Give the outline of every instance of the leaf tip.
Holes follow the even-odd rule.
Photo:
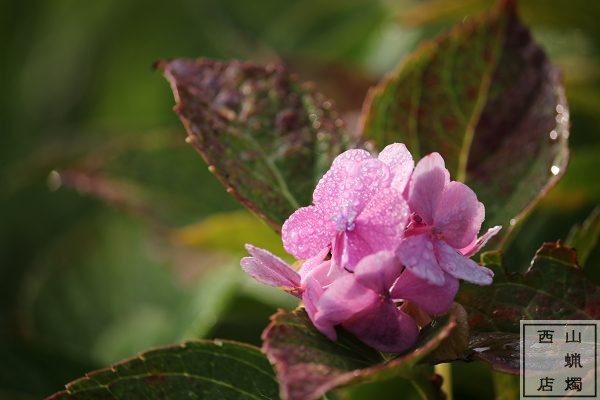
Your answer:
[[[166,68],[170,61],[171,60],[164,59],[161,59],[154,61],[151,66],[153,70],[158,71],[164,72]]]

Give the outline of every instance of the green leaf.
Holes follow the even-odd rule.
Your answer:
[[[48,400],[75,399],[128,399],[148,399],[152,398],[169,399],[191,398],[198,399],[278,399],[278,387],[271,366],[259,349],[251,346],[229,341],[195,341],[149,351],[129,360],[124,361],[106,369],[93,372],[80,379],[66,385],[66,390],[52,395]]]
[[[463,283],[456,300],[467,310],[471,332],[470,347],[470,356],[489,362],[494,369],[515,374],[519,374],[519,332],[520,320],[592,320],[600,318],[600,287],[590,281],[577,264],[576,255],[574,250],[559,243],[545,243],[537,252],[528,270],[524,273],[508,273],[502,265],[500,253],[490,252],[482,254],[482,263],[496,273],[492,285],[483,287]]]
[[[290,214],[301,206],[309,205],[314,187],[335,156],[345,149],[350,139],[342,130],[342,121],[332,107],[332,103],[323,96],[307,86],[299,84],[280,64],[263,66],[236,61],[222,62],[205,59],[194,60],[179,59],[171,61],[162,61],[157,64],[171,84],[176,100],[175,108],[188,132],[188,140],[209,164],[209,168],[238,200],[277,229]]]
[[[423,376],[423,370],[415,367],[418,362],[448,337],[456,324],[453,316],[442,317],[423,329],[416,345],[406,354],[390,359],[359,341],[351,335],[341,330],[337,341],[333,342],[316,330],[304,310],[300,308],[293,311],[281,310],[272,317],[272,321],[263,334],[263,350],[275,368],[281,388],[282,397],[290,400],[317,399],[328,391],[342,385],[367,380],[383,380],[395,377],[413,378],[422,383],[430,378]]]
[[[181,253],[180,249],[171,247],[159,238],[150,236],[142,226],[117,214],[107,212],[82,222],[39,255],[37,265],[26,280],[18,309],[21,326],[30,341],[40,343],[78,360],[98,366],[103,366],[152,346],[162,345],[207,334],[229,303],[238,287],[241,278],[237,259],[210,258],[209,254]]]
[[[596,207],[588,217],[582,224],[576,225],[571,229],[565,242],[565,244],[576,249],[578,262],[582,267],[597,244],[600,233],[600,207]]]
[[[559,73],[519,20],[511,1],[504,1],[497,9],[476,19],[469,20],[431,42],[425,44],[403,62],[399,68],[371,91],[364,105],[363,138],[374,141],[379,150],[391,142],[405,142],[416,158],[435,151],[441,153],[453,177],[470,185],[486,205],[486,226],[503,225],[502,235],[506,235],[510,229],[564,173],[568,157],[569,113]]]

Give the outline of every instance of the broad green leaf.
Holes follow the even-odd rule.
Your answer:
[[[374,142],[379,149],[392,142],[405,142],[416,159],[434,151],[442,154],[453,178],[465,182],[472,187],[486,207],[486,226],[503,225],[502,235],[506,235],[510,229],[559,178],[564,173],[568,157],[569,113],[559,73],[519,20],[511,1],[503,1],[497,9],[480,17],[465,22],[433,41],[423,45],[403,62],[399,68],[371,91],[364,105],[363,137]]]
[[[345,149],[350,139],[342,130],[342,122],[329,100],[306,85],[301,85],[280,65],[264,66],[236,61],[222,62],[205,59],[192,60],[178,59],[171,61],[161,61],[157,65],[171,84],[176,101],[175,109],[188,132],[188,140],[200,153],[209,165],[209,169],[217,176],[230,192],[247,207],[278,229],[285,219],[299,207],[309,204],[314,187],[335,156]]]
[[[258,348],[235,342],[216,340],[212,341],[195,341],[149,351],[115,365],[110,368],[89,373],[84,377],[67,385],[65,390],[48,398],[49,400],[76,399],[80,400],[91,399],[123,400],[138,399],[179,399],[183,398],[206,399],[253,399],[278,399],[278,389],[272,368],[267,360]]]
[[[317,399],[328,391],[342,385],[367,380],[382,380],[394,377],[414,378],[420,382],[424,381],[423,371],[415,367],[418,362],[448,337],[456,324],[453,316],[447,316],[434,321],[422,330],[420,337],[413,349],[403,355],[390,359],[359,341],[348,333],[340,330],[337,342],[331,341],[314,328],[304,309],[300,308],[290,312],[281,310],[272,317],[272,321],[263,334],[263,350],[275,368],[280,384],[282,397],[290,400]]]
[[[107,212],[85,221],[52,244],[48,250],[39,256],[37,266],[26,281],[19,308],[21,325],[28,339],[69,355],[73,358],[102,366],[150,347],[205,335],[216,322],[220,314],[225,310],[238,287],[240,275],[237,260],[218,258],[203,260],[208,254],[180,253],[180,249],[171,247],[158,237],[151,237],[143,227],[128,219]]]
[[[503,268],[499,252],[490,252],[482,254],[482,263],[495,272],[493,285],[482,287],[463,283],[456,300],[463,305],[468,314],[468,318],[471,331],[470,348],[470,355],[488,362],[496,370],[518,374],[519,370],[519,320],[541,319],[554,320],[600,319],[600,287],[590,281],[577,264],[575,251],[558,243],[545,243],[537,252],[528,270],[524,273],[509,273]]]
[[[594,249],[598,241],[600,234],[600,207],[596,207],[588,217],[582,224],[574,226],[569,233],[565,243],[567,245],[574,248],[577,252],[577,257],[578,261],[581,266],[585,265],[588,257]]]

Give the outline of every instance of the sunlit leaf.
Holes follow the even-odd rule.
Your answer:
[[[451,332],[456,324],[453,316],[442,317],[423,329],[416,346],[404,355],[389,359],[345,332],[340,331],[338,341],[332,342],[314,328],[304,309],[300,308],[290,312],[281,310],[272,317],[272,321],[263,334],[263,350],[275,368],[281,388],[282,397],[290,400],[317,399],[328,391],[342,385],[365,380],[381,380],[398,377],[422,379],[421,372],[415,369],[415,364],[439,345]]]
[[[431,42],[424,44],[403,62],[399,68],[370,92],[364,107],[363,136],[374,142],[379,149],[392,142],[405,142],[416,157],[436,151],[442,154],[453,177],[470,185],[486,207],[486,226],[504,225],[501,235],[506,235],[512,226],[564,173],[568,157],[569,113],[559,73],[519,20],[511,1],[506,1],[493,11],[478,18],[467,21]]]
[[[280,256],[285,256],[282,246],[280,237],[266,224],[245,210],[240,210],[227,213],[214,214],[195,224],[184,227],[174,232],[173,238],[177,244],[213,250],[224,250],[236,254],[245,254],[244,244],[251,242],[255,246],[267,249]]]
[[[350,140],[342,130],[342,121],[332,107],[332,103],[313,89],[299,83],[280,65],[264,66],[236,61],[222,62],[205,59],[193,60],[179,59],[157,63],[171,84],[176,100],[175,108],[188,132],[188,141],[200,152],[212,171],[235,197],[277,229],[288,216],[299,207],[310,203],[314,187],[335,156],[344,150]]]
[[[519,328],[520,320],[579,320],[600,318],[600,288],[589,280],[578,265],[575,251],[558,243],[546,243],[537,252],[528,270],[524,273],[508,273],[502,265],[500,254],[496,252],[485,253],[482,257],[483,264],[495,272],[493,285],[482,287],[463,283],[456,300],[467,310],[471,332],[470,347],[472,356],[489,362],[495,370],[519,374]]]
[[[180,345],[156,349],[144,353],[135,358],[118,363],[110,368],[89,373],[84,377],[67,385],[65,390],[49,397],[49,400],[70,399],[103,399],[120,400],[157,398],[174,400],[184,398],[207,399],[253,399],[278,399],[278,389],[272,369],[264,355],[255,347],[234,342],[216,340],[187,342]]]

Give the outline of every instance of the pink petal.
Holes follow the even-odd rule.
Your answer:
[[[396,308],[394,304],[390,302],[375,302],[372,307],[357,315],[350,320],[341,325],[362,341],[379,351],[393,353],[401,353],[413,346],[417,339],[419,331],[415,321],[409,316]]]
[[[337,221],[349,220],[356,217],[363,209],[368,200],[376,193],[382,189],[389,186],[390,176],[388,167],[379,160],[371,158],[358,161],[344,161],[332,166],[330,170],[321,178],[313,194],[313,203],[322,210],[327,217]]]
[[[313,277],[307,277],[302,298],[306,312],[316,328],[331,340],[335,341],[338,338],[334,326],[336,325],[325,319],[317,320],[318,304],[324,292],[324,290],[318,282]]]
[[[411,210],[419,215],[427,224],[431,225],[433,221],[433,215],[440,201],[444,187],[450,182],[449,173],[445,166],[443,159],[438,153],[431,153],[420,160],[417,164],[412,175],[409,185],[409,195],[408,200]]]
[[[433,316],[443,314],[448,311],[453,302],[459,287],[459,280],[448,274],[445,274],[445,283],[441,286],[433,285],[417,277],[408,270],[405,270],[395,283],[391,291],[391,297],[395,300],[408,300],[413,302],[429,314]]]
[[[331,263],[328,261],[324,261],[330,251],[329,246],[324,248],[319,252],[315,256],[308,259],[303,262],[298,272],[302,279],[303,279],[311,273],[316,269],[321,267],[323,263],[328,265]]]
[[[332,166],[335,166],[341,163],[348,161],[360,161],[373,158],[371,154],[367,151],[362,149],[350,149],[338,155],[333,161]]]
[[[485,215],[484,205],[478,201],[474,192],[467,186],[460,182],[453,181],[446,185],[442,194],[439,204],[434,213],[434,225],[441,230],[445,241],[455,248],[461,248],[466,246],[475,239],[480,229]]]
[[[319,283],[320,286],[324,288],[328,286],[341,276],[349,272],[339,268],[332,268],[332,264],[331,260],[327,260],[322,262],[304,274],[302,270],[299,272],[301,276],[301,285],[304,287],[309,278]]]
[[[402,239],[404,230],[409,216],[409,211],[407,203],[400,194],[391,188],[387,188],[382,190],[372,197],[361,214],[357,217],[356,224],[355,233],[361,237],[370,247],[371,253],[383,250],[394,251]]]
[[[425,234],[410,236],[402,240],[396,251],[396,255],[402,264],[412,273],[418,277],[425,280],[431,284],[439,286],[443,285],[445,281],[444,274],[439,265],[435,256],[433,243],[429,236]]]
[[[435,244],[437,251],[439,264],[443,270],[444,270],[454,277],[465,280],[469,282],[481,285],[488,285],[492,283],[494,274],[490,269],[481,266],[472,260],[459,253],[458,251],[442,241],[437,241]]]
[[[261,283],[272,286],[286,288],[295,295],[300,287],[300,276],[291,267],[278,257],[263,249],[247,244],[246,249],[253,257],[245,257],[241,259],[240,264],[243,270],[256,280]]]
[[[385,147],[379,154],[378,159],[386,164],[390,169],[392,176],[392,187],[400,193],[403,193],[409,180],[414,167],[414,162],[412,156],[404,144],[400,143],[394,143]]]
[[[355,231],[348,232],[339,232],[337,235],[332,247],[332,258],[333,262],[338,268],[353,271],[357,263],[366,255],[373,253],[373,250],[367,242]]]
[[[491,238],[497,234],[502,228],[502,227],[498,225],[489,229],[485,234],[480,237],[476,239],[467,246],[459,250],[463,255],[467,257],[471,257],[481,250]]]
[[[330,244],[335,234],[335,228],[331,219],[318,208],[314,206],[308,206],[296,210],[284,223],[282,229],[282,238],[285,250],[298,259],[307,259],[313,257]]]
[[[387,295],[390,289],[403,270],[403,268],[393,252],[383,251],[368,256],[362,259],[357,265],[354,271],[356,279],[359,283],[379,294]]]
[[[337,279],[326,289],[316,305],[317,311],[314,322],[316,327],[332,325],[338,325],[371,306],[375,303],[379,303],[379,296],[374,292],[358,283],[352,273],[345,273],[343,276]]]

